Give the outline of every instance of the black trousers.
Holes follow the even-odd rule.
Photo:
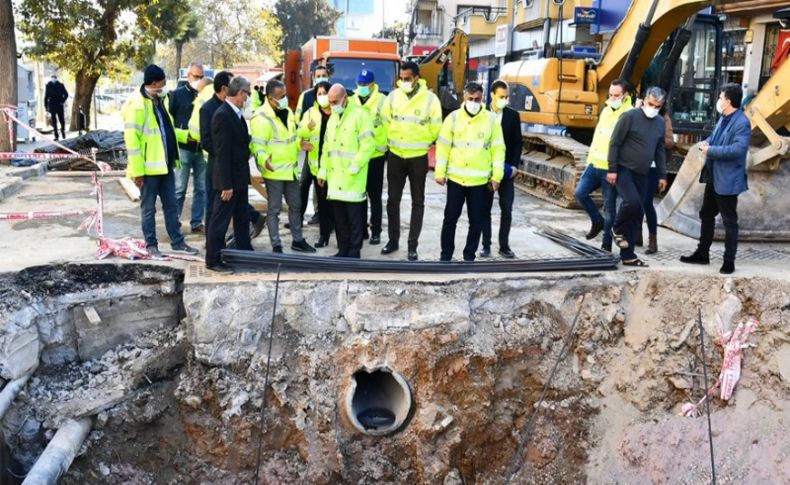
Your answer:
[[[204,231],[205,229],[206,238],[208,239],[210,232],[209,226],[210,227],[214,202],[215,198],[219,198],[217,194],[220,192],[213,190],[213,173],[212,162],[209,160],[206,172],[206,178],[205,182],[206,186],[206,217]],[[255,223],[263,216],[247,201],[247,208],[249,215],[249,219],[251,223]]]
[[[514,183],[512,178],[503,179],[497,191],[499,198],[499,203],[501,214],[498,237],[500,249],[509,249],[509,236],[512,220],[512,211],[514,200]],[[494,198],[494,192],[487,191],[486,209],[484,213],[484,219],[482,227],[482,244],[484,248],[490,248],[491,244],[492,228],[491,210],[492,210]]]
[[[234,189],[233,195],[229,201],[225,202],[221,199],[221,191],[215,191],[210,222],[208,226],[206,253],[206,266],[215,266],[221,263],[221,250],[225,248],[225,235],[232,218],[233,222],[234,239],[236,243],[236,249],[247,250],[252,250],[249,229],[250,222],[249,217],[248,188]]]
[[[388,196],[387,208],[389,241],[398,244],[400,235],[400,204],[407,178],[409,180],[411,195],[411,210],[410,227],[408,239],[408,251],[416,251],[423,223],[424,209],[426,176],[428,172],[428,154],[413,158],[402,158],[390,152],[388,156],[387,170]]]
[[[309,165],[309,161],[305,160],[300,178],[301,213],[303,220],[305,212],[306,212],[311,186],[315,185],[317,192],[317,181],[310,170]],[[319,218],[320,216],[320,207],[319,209]]]
[[[386,161],[386,154],[379,157],[373,158],[369,161],[367,176],[367,193],[368,197],[365,203],[365,213],[367,216],[368,210],[368,203],[370,206],[370,216],[369,223],[372,235],[379,236],[382,231],[382,215],[383,211],[382,198],[384,174],[384,170]]]
[[[55,138],[57,141],[58,137],[58,122],[59,120],[62,137],[65,138],[65,129],[64,108],[61,104],[60,106],[54,107],[49,111],[54,132]]]
[[[464,205],[466,203],[469,222],[466,244],[463,250],[463,260],[468,261],[474,261],[476,252],[479,244],[487,201],[488,193],[488,185],[468,187],[447,180],[447,197],[441,234],[441,253],[440,260],[445,261],[451,261],[454,250],[454,245],[456,226]]]
[[[339,250],[337,256],[341,257],[360,258],[363,239],[363,234],[366,214],[364,210],[365,206],[365,202],[355,202],[331,201],[334,213],[336,232]]]
[[[716,215],[721,214],[725,232],[725,252],[723,258],[726,261],[734,262],[736,256],[739,230],[737,209],[738,195],[720,195],[716,193],[712,182],[706,184],[702,206],[699,213],[701,221],[701,234],[697,252],[708,254],[713,241]]]
[[[319,237],[328,240],[331,234],[335,229],[335,221],[333,203],[327,199],[328,189],[328,185],[325,183],[324,187],[318,186],[316,179],[316,193],[318,200],[319,226]]]
[[[620,249],[621,260],[627,261],[635,259],[636,255],[634,251],[637,234],[641,232],[641,223],[643,215],[643,204],[647,187],[647,174],[639,174],[622,166],[618,166],[616,186],[618,196],[621,198],[622,202],[617,212],[613,226],[613,231],[623,236],[630,246],[626,249]]]

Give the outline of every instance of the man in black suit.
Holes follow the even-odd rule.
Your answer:
[[[516,167],[520,165],[521,154],[523,145],[519,113],[507,106],[509,97],[508,86],[503,80],[495,80],[491,86],[491,111],[496,114],[501,123],[506,148],[504,177],[497,189],[501,214],[499,230],[499,254],[505,258],[512,259],[515,255],[509,246],[509,235],[512,218],[512,211],[514,200],[514,188],[513,177]],[[491,226],[491,210],[493,206],[494,192],[489,190],[487,202],[487,208],[482,226],[483,246],[479,257],[489,257],[492,233]]]
[[[58,129],[58,120],[60,123],[62,138],[65,138],[64,104],[69,95],[64,85],[58,81],[57,76],[53,74],[45,89],[45,97],[44,101],[46,110],[51,116],[51,120],[54,131],[55,140],[59,140]]]
[[[251,89],[249,81],[240,75],[232,79],[227,88],[227,93],[224,103],[216,110],[211,122],[211,137],[214,149],[213,158],[213,181],[214,196],[207,240],[206,259],[206,267],[211,270],[221,272],[232,271],[221,262],[221,251],[225,246],[225,234],[232,218],[236,248],[244,250],[252,250],[249,231],[248,188],[250,182],[249,165],[250,152],[249,148],[250,138],[246,121],[242,114],[245,107],[249,104]]]

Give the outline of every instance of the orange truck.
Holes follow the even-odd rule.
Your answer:
[[[315,67],[321,65],[328,67],[332,83],[340,83],[350,91],[356,90],[356,77],[362,69],[372,70],[379,88],[386,93],[394,89],[397,80],[400,60],[397,41],[388,39],[354,39],[330,36],[315,36],[303,45],[301,51],[288,51],[284,65],[284,78],[291,107],[295,109],[299,94],[312,86],[312,74]]]

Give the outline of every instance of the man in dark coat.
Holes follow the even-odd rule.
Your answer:
[[[213,176],[212,184],[214,192],[213,202],[207,238],[206,265],[208,269],[220,272],[231,272],[221,261],[221,251],[225,246],[225,234],[232,218],[236,249],[252,250],[249,231],[248,188],[250,181],[249,165],[250,151],[249,147],[250,137],[246,121],[242,114],[250,99],[251,89],[249,81],[240,75],[230,81],[224,103],[216,110],[211,122],[211,136],[214,149],[212,164]]]
[[[680,258],[681,262],[693,264],[710,264],[709,251],[713,240],[716,214],[721,214],[725,232],[725,251],[720,274],[733,274],[738,238],[738,224],[737,203],[739,194],[748,190],[746,164],[752,131],[750,121],[740,108],[743,94],[741,86],[736,84],[727,84],[722,87],[716,107],[721,116],[711,136],[699,145],[706,159],[699,182],[706,184],[702,206],[700,210],[701,227],[699,244],[694,253]]]
[[[56,75],[53,74],[45,89],[45,97],[44,102],[46,111],[50,114],[54,132],[55,140],[59,140],[58,129],[58,120],[61,128],[61,136],[65,139],[64,103],[68,99],[69,95],[64,85],[58,80]]]

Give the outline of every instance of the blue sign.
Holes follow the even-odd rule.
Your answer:
[[[606,33],[615,31],[617,27],[624,17],[631,3],[631,0],[593,0],[593,7],[599,11],[597,24],[590,25],[590,33],[594,35]]]
[[[598,50],[596,46],[584,45],[571,45],[572,52],[580,54],[597,54]]]
[[[575,7],[574,12],[574,23],[577,25],[597,25],[598,21],[598,9],[594,8],[580,7]]]

